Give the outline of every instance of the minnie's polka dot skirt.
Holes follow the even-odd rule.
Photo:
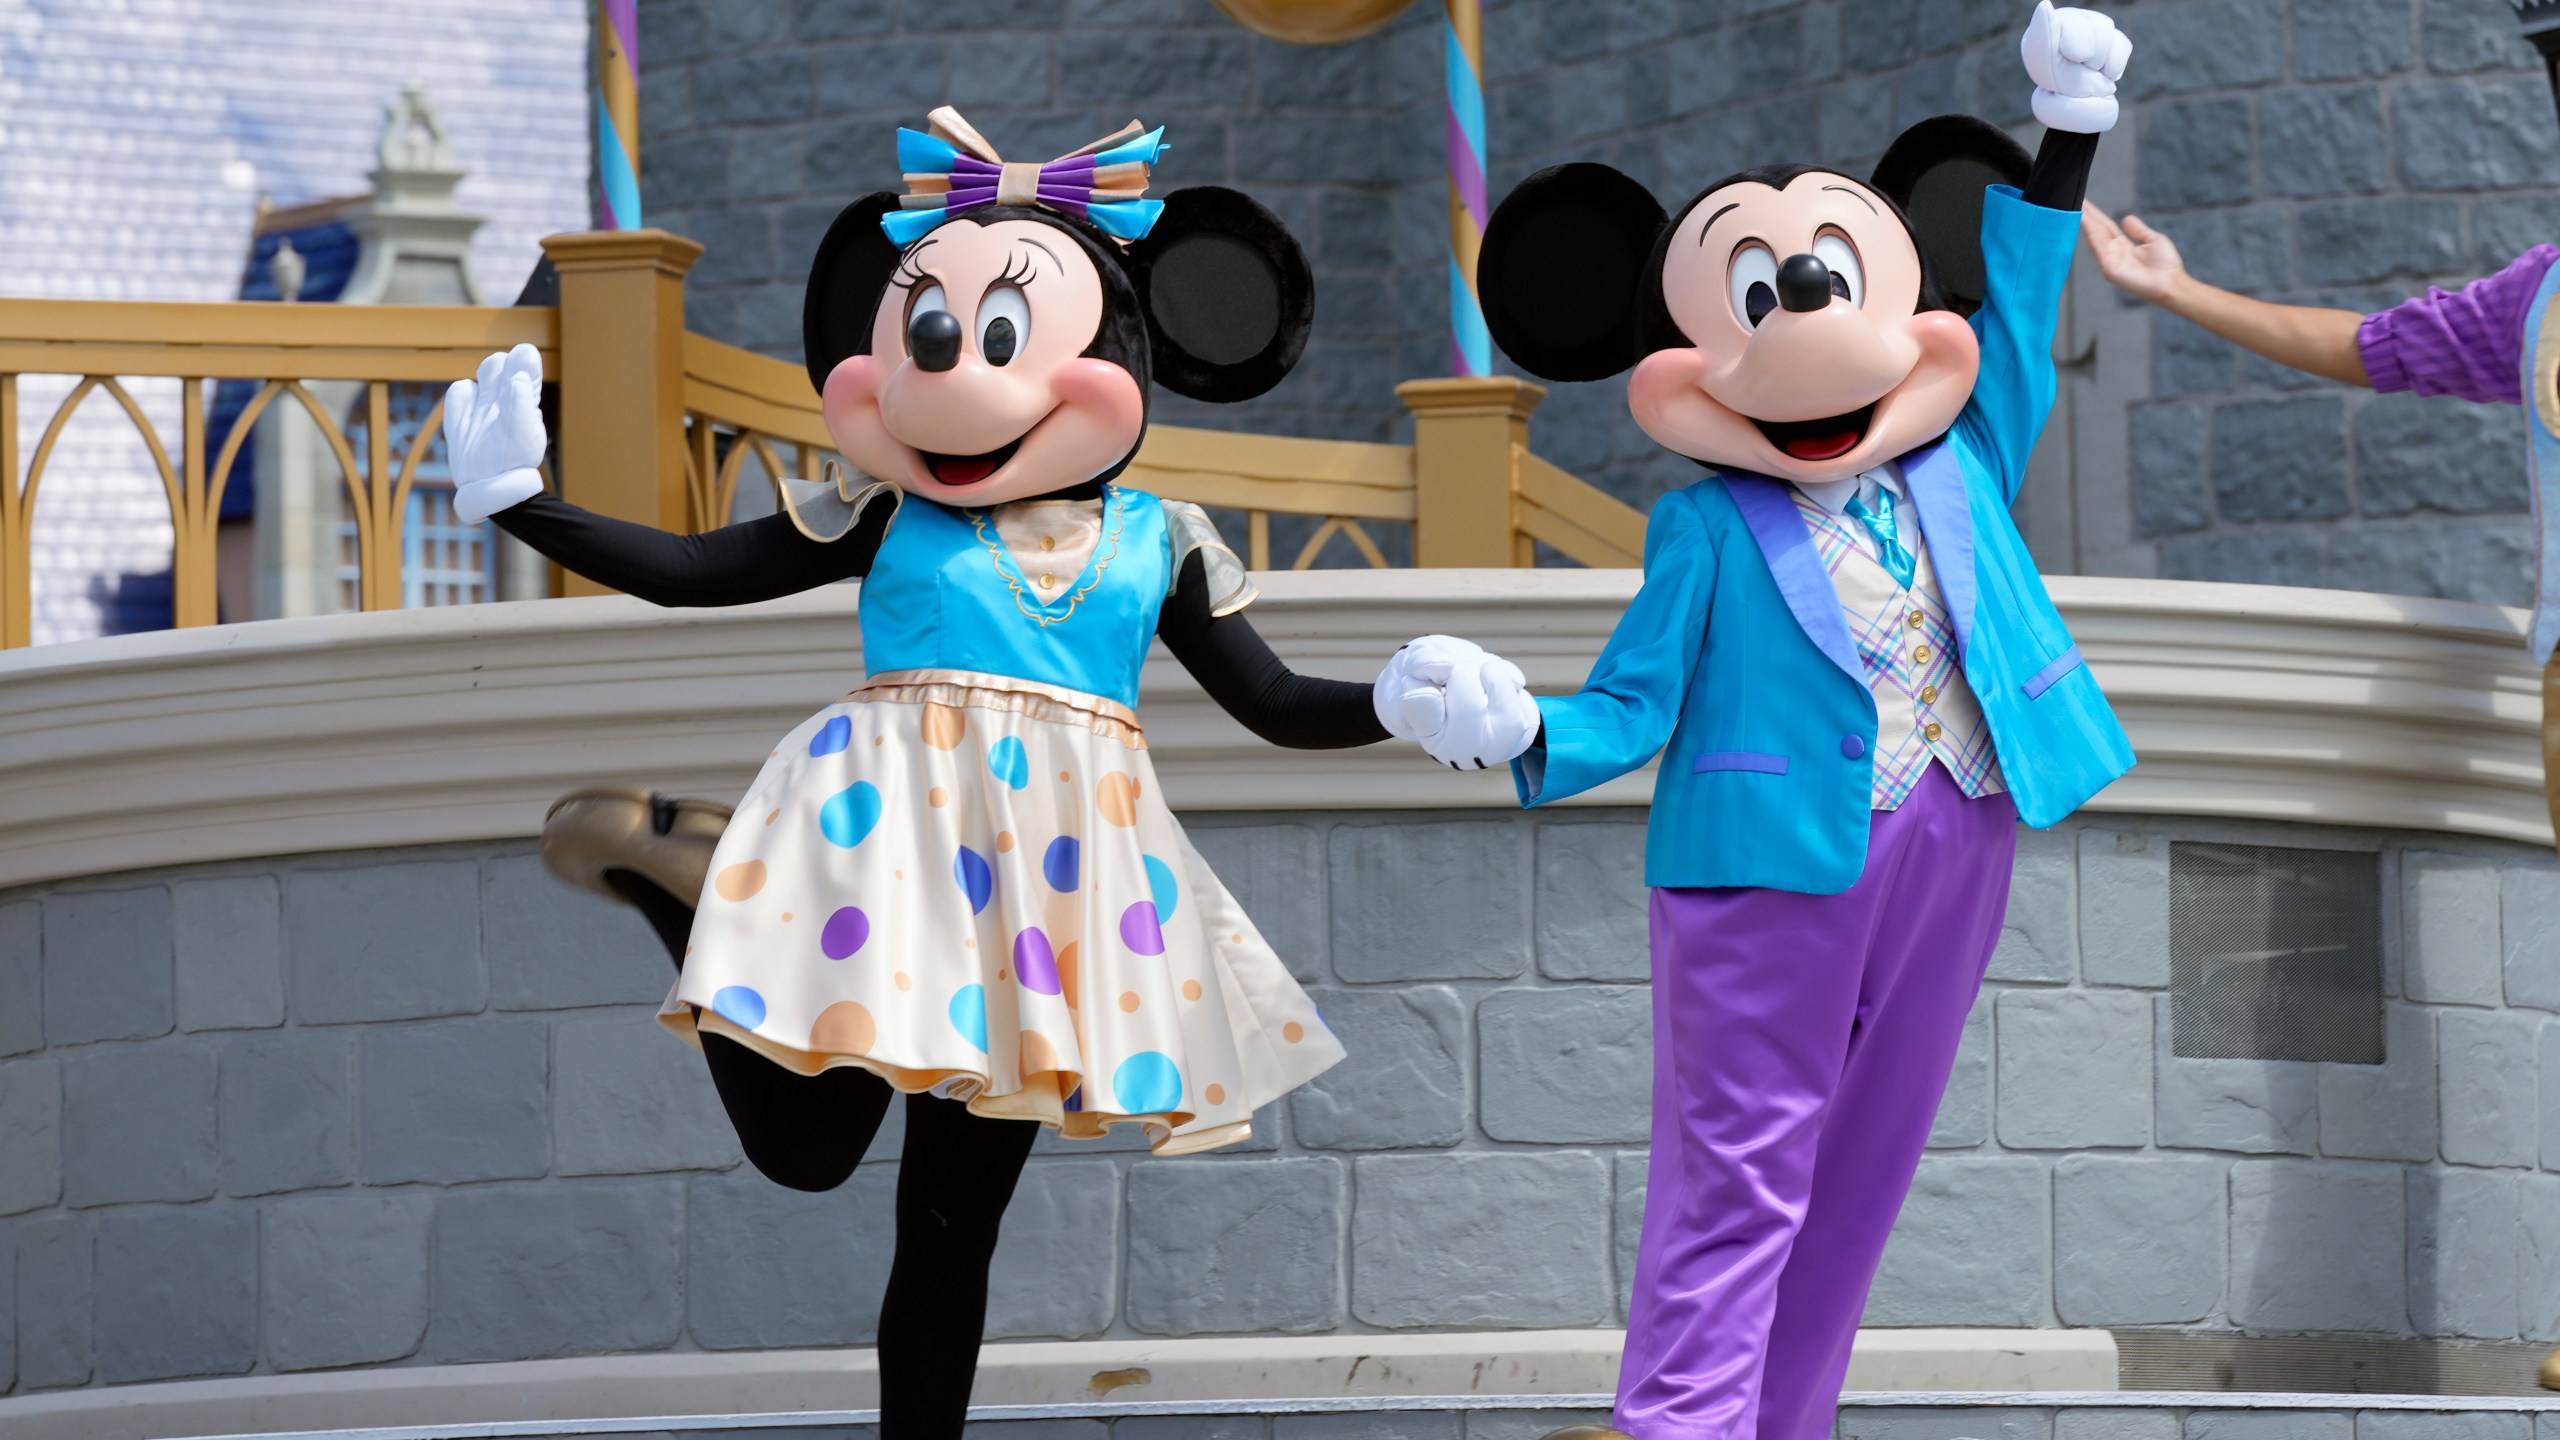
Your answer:
[[[1185,836],[1160,797],[1141,734],[1126,710],[1090,696],[965,672],[911,672],[879,678],[795,728],[763,769],[717,848],[683,971],[660,1019],[690,1039],[698,1028],[728,1036],[801,1073],[858,1064],[904,1091],[941,1093],[989,1116],[1038,1120],[1075,1139],[1136,1123],[1160,1154],[1202,1150],[1246,1138],[1252,1112],[1336,1063],[1344,1053],[1309,999]]]

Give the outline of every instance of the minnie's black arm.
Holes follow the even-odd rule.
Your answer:
[[[2079,211],[2100,135],[2048,129],[2020,194],[2025,201],[2045,208]]]
[[[1291,749],[1351,748],[1389,738],[1375,716],[1369,685],[1295,674],[1275,655],[1242,613],[1212,616],[1204,563],[1196,551],[1187,558],[1177,584],[1161,610],[1157,632],[1167,648],[1223,709],[1263,740]]]
[[[693,535],[680,535],[599,515],[545,493],[492,516],[496,525],[549,559],[582,576],[657,605],[695,607],[736,605],[783,597],[868,573],[895,507],[877,502],[867,507],[850,533],[832,543],[811,540],[780,514]]]

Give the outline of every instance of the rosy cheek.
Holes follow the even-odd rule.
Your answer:
[[[1062,363],[1051,376],[1051,387],[1060,409],[1076,413],[1102,432],[1134,445],[1143,427],[1145,410],[1144,397],[1132,373],[1113,363],[1087,356]]]
[[[880,424],[875,404],[887,369],[872,355],[849,356],[831,371],[822,390],[822,414],[832,436],[843,450],[848,429],[874,429]]]
[[[1629,401],[1631,410],[1640,415],[1660,413],[1664,406],[1698,390],[1710,364],[1710,358],[1699,348],[1680,346],[1653,352],[1638,363],[1629,379]]]
[[[1963,376],[1968,387],[1978,372],[1980,360],[1979,341],[1970,324],[1951,311],[1921,311],[1905,323],[1905,331],[1927,359]]]

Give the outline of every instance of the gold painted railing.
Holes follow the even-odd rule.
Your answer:
[[[78,480],[50,474],[63,430],[84,404],[112,400],[138,430],[165,490],[174,531],[174,623],[201,626],[217,620],[215,538],[222,497],[256,419],[283,401],[307,413],[339,468],[354,521],[361,607],[396,608],[402,603],[402,524],[420,466],[439,435],[440,400],[394,454],[393,388],[461,379],[488,353],[522,342],[539,346],[560,397],[557,456],[560,493],[593,510],[681,531],[725,523],[750,458],[768,475],[813,475],[830,442],[803,369],[683,330],[683,283],[701,247],[660,231],[551,236],[544,246],[561,274],[559,306],[497,308],[0,300],[0,648],[31,641],[31,533],[40,491]],[[1244,516],[1250,565],[1272,569],[1274,516],[1305,516],[1315,522],[1286,564],[1307,569],[1337,536],[1373,567],[1389,563],[1372,526],[1409,526],[1417,566],[1529,566],[1540,542],[1586,567],[1634,566],[1640,557],[1643,521],[1635,511],[1529,452],[1526,428],[1544,390],[1516,379],[1424,379],[1398,387],[1416,422],[1414,445],[1325,441],[1156,426],[1128,472],[1135,485]],[[69,376],[74,382],[22,455],[20,377]],[[175,447],[128,388],[139,377],[179,381],[181,401]],[[258,386],[226,438],[208,433],[209,389],[226,379]],[[309,388],[323,382],[361,386],[362,416],[331,412]],[[594,593],[592,583],[563,575],[564,593]]]

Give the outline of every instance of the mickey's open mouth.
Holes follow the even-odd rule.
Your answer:
[[[930,475],[939,484],[955,487],[972,485],[985,480],[1012,458],[1022,443],[1022,437],[1017,438],[994,450],[974,455],[959,455],[919,452]]]
[[[1865,438],[1877,406],[1872,403],[1854,411],[1827,418],[1793,422],[1753,421],[1773,446],[1791,458],[1812,462],[1831,460],[1850,452]]]

